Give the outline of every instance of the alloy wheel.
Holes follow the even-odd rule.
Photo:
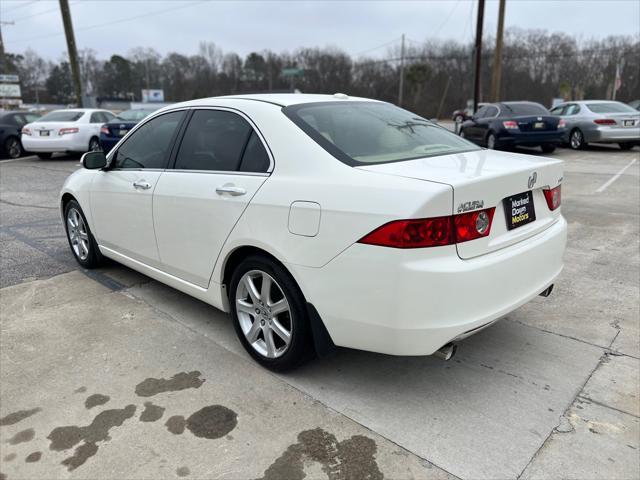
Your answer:
[[[86,260],[89,254],[89,238],[86,225],[79,211],[74,208],[70,208],[67,214],[67,230],[70,243],[75,254],[82,261]]]
[[[487,148],[492,150],[495,149],[495,136],[492,134],[490,134],[487,139]]]
[[[100,149],[100,145],[98,139],[94,138],[93,137],[90,141],[89,147],[89,151],[99,151]]]
[[[236,290],[235,306],[240,327],[246,339],[253,349],[262,356],[268,358],[278,358],[285,354],[291,344],[293,325],[291,309],[282,289],[273,277],[261,270],[250,270],[241,277]]]
[[[6,144],[6,150],[9,157],[13,159],[20,157],[21,153],[21,148],[19,140],[16,138],[10,138]]]
[[[578,149],[582,146],[583,140],[583,136],[580,130],[575,130],[571,135],[570,143],[572,148],[574,149]]]

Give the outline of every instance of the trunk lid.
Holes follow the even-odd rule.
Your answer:
[[[33,132],[33,136],[36,138],[57,138],[59,132],[61,128],[76,128],[79,126],[78,122],[35,122],[31,124],[31,128]],[[39,133],[44,132],[46,133]]]
[[[452,214],[495,207],[495,211],[489,236],[457,244],[458,255],[464,259],[476,257],[520,242],[544,230],[553,224],[560,217],[560,209],[549,211],[542,189],[557,187],[562,181],[563,172],[562,161],[547,158],[489,150],[478,151],[368,166],[355,167],[361,169],[379,173],[447,184],[453,188]],[[509,230],[507,225],[510,206],[505,205],[504,199],[528,191],[532,192],[536,220]]]
[[[517,116],[512,118],[513,121],[516,121],[521,132],[535,132],[556,131],[559,123],[559,117],[548,115],[529,115],[527,116]]]

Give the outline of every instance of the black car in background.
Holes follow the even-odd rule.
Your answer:
[[[124,135],[143,119],[158,109],[153,107],[152,109],[135,109],[124,111],[108,122],[101,126],[99,142],[103,151],[107,153],[117,144]]]
[[[500,102],[484,105],[468,120],[462,123],[459,134],[465,138],[481,146],[485,146],[490,149],[508,148],[515,146],[541,147],[543,152],[550,153],[554,151],[556,147],[562,143],[562,138],[565,132],[565,122],[558,117],[553,115],[542,105],[534,102]]]
[[[4,156],[11,158],[19,158],[24,152],[20,139],[22,127],[28,123],[36,121],[41,116],[35,113],[20,111],[0,111],[0,150]]]

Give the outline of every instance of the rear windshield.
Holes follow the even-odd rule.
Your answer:
[[[124,121],[139,121],[143,119],[147,116],[156,110],[133,109],[135,110],[128,110],[120,113],[114,118]]]
[[[478,147],[436,124],[407,111],[389,104],[372,102],[321,102],[308,104],[293,105],[284,108],[283,112],[307,134],[332,155],[347,164],[353,166],[392,162],[477,150]]]
[[[548,115],[549,111],[541,105],[536,103],[510,103],[508,104],[502,104],[503,110],[503,114],[510,115],[522,116],[529,115]]]
[[[638,113],[633,108],[625,104],[616,102],[609,102],[605,103],[591,103],[586,105],[592,112],[597,113]]]
[[[78,111],[53,111],[41,117],[38,121],[41,122],[71,122],[76,121],[81,118],[84,114],[84,112]]]

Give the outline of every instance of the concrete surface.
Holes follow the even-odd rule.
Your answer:
[[[8,478],[315,478],[344,479],[375,478],[586,478],[640,479],[640,251],[639,149],[624,153],[613,147],[594,147],[585,151],[557,150],[552,156],[566,160],[562,210],[570,225],[565,269],[551,297],[535,299],[492,327],[462,342],[455,360],[445,363],[429,357],[401,358],[344,350],[286,375],[274,375],[255,365],[241,348],[226,314],[114,263],[93,272],[80,272],[70,256],[58,215],[56,194],[66,174],[77,167],[77,158],[62,157],[43,162],[30,157],[0,164],[0,286],[0,395],[0,471]],[[596,190],[635,158],[636,162],[602,193]]]

